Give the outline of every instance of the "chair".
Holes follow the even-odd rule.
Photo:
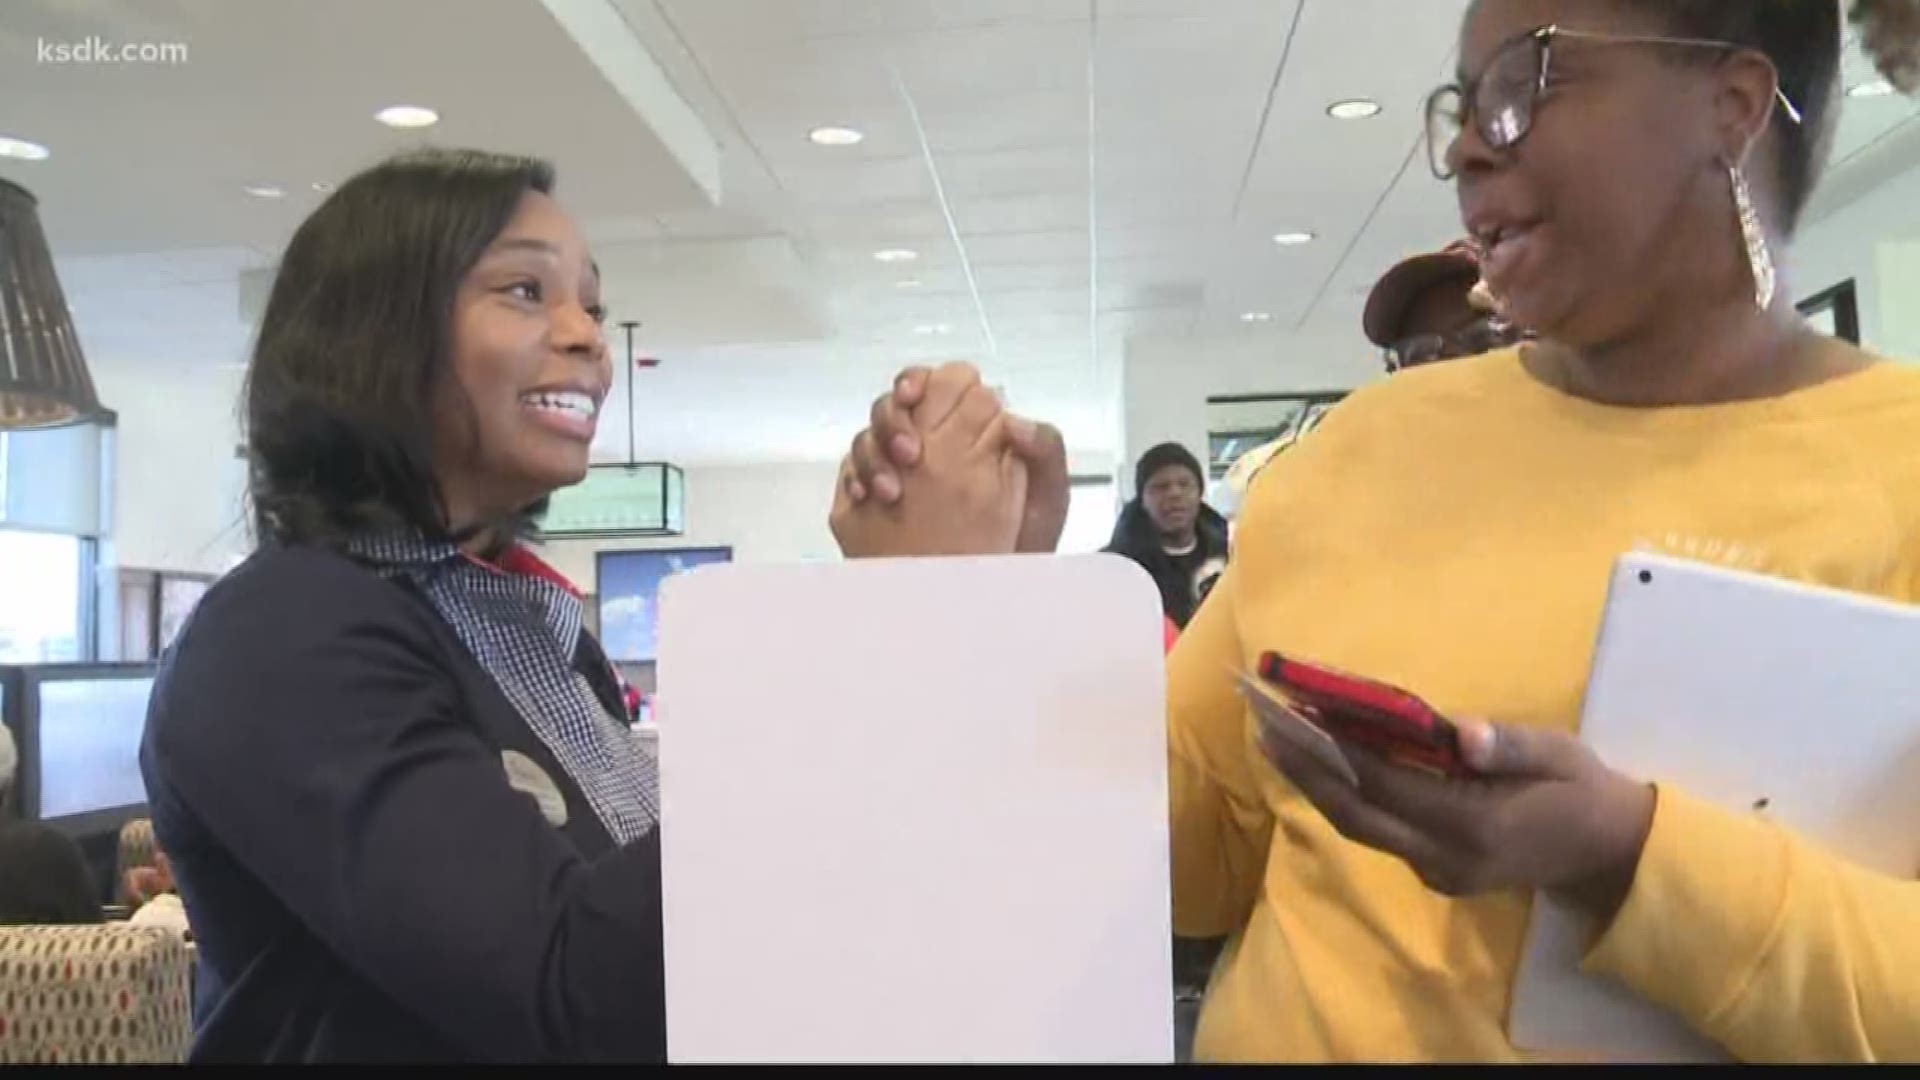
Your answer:
[[[110,924],[89,926],[41,926],[0,928],[0,1063],[177,1063],[185,1061],[192,1035],[189,950],[178,936],[163,930]]]

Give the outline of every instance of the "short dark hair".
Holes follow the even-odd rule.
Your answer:
[[[1193,475],[1197,483],[1204,486],[1206,477],[1197,458],[1180,443],[1168,442],[1154,446],[1144,453],[1137,464],[1135,472],[1135,498],[1143,496],[1148,485],[1156,474],[1171,466],[1181,467]]]
[[[1780,89],[1803,116],[1798,124],[1777,108],[1772,123],[1780,147],[1778,169],[1781,229],[1791,235],[1828,162],[1837,123],[1843,34],[1842,0],[1629,0],[1630,5],[1651,12],[1677,36],[1722,41],[1766,54],[1777,70]],[[1893,79],[1903,65],[1912,65],[1914,49],[1920,48],[1920,5],[1911,0],[1853,0],[1850,19],[1864,27],[1863,37],[1876,64]]]
[[[431,539],[450,539],[450,524],[433,465],[435,400],[449,377],[453,308],[461,283],[531,191],[550,195],[555,179],[551,165],[533,158],[469,150],[431,149],[393,157],[345,182],[299,227],[285,250],[266,306],[244,391],[251,507],[256,534],[263,543],[338,547],[362,532],[410,528]]]

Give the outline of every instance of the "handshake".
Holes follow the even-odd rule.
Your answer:
[[[970,363],[951,363],[936,369],[908,368],[873,405],[869,425],[855,439],[841,467],[829,523],[843,554],[850,558],[1052,553],[1058,544],[1068,507],[1069,479],[1064,444],[1058,429],[1013,415]]]

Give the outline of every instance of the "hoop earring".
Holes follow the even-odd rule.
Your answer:
[[[1751,190],[1741,168],[1737,164],[1727,166],[1734,204],[1737,212],[1744,248],[1754,287],[1754,301],[1757,308],[1764,311],[1771,307],[1776,287],[1776,271],[1762,222],[1754,202]]]

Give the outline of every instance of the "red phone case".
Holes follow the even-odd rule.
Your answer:
[[[1369,749],[1398,763],[1449,777],[1467,777],[1472,772],[1462,757],[1457,730],[1452,723],[1415,695],[1388,685],[1270,652],[1260,659],[1259,674],[1291,700],[1306,718],[1312,720],[1337,739]]]

